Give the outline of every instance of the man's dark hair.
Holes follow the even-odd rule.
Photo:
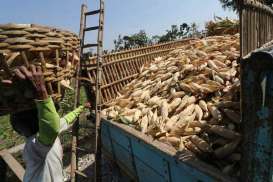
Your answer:
[[[35,135],[38,132],[39,128],[38,114],[37,109],[31,109],[33,110],[29,110],[16,113],[10,115],[10,121],[13,128],[18,134],[23,136],[28,137]]]
[[[13,128],[18,134],[26,137],[30,137],[38,133],[39,129],[39,125],[38,112],[36,108],[34,109],[28,110],[15,113],[11,114],[10,117],[10,121]],[[55,104],[57,103],[54,104],[57,111],[61,108],[60,107],[59,104]]]

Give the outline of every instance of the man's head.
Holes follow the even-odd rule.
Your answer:
[[[13,128],[18,134],[26,137],[30,137],[38,133],[39,129],[39,125],[38,112],[36,108],[34,109],[28,110],[15,113],[10,115],[10,121]],[[58,111],[60,107],[59,104],[55,103],[55,107],[57,111]]]
[[[39,123],[38,118],[37,109],[31,109],[33,110],[29,110],[11,114],[10,119],[11,124],[13,128],[18,134],[26,137],[30,137],[34,135],[38,132],[39,128]]]

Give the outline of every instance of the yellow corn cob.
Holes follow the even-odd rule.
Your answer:
[[[172,116],[170,119],[167,120],[166,124],[165,128],[166,126],[166,131],[170,131],[175,125],[179,118],[179,116],[177,115]]]
[[[239,145],[240,141],[239,139],[236,140],[230,143],[226,144],[222,147],[215,150],[214,152],[215,156],[219,159],[222,159],[226,157],[232,153],[233,153],[237,146]]]
[[[146,133],[147,131],[148,125],[148,121],[149,123],[147,115],[144,115],[146,116],[142,117],[141,121],[140,125],[141,123],[140,127],[141,125],[141,131],[142,133]]]
[[[182,100],[181,98],[177,98],[173,100],[169,105],[169,110],[168,111],[169,113],[176,109],[180,104]]]
[[[141,115],[142,114],[140,110],[137,109],[134,114],[133,121],[136,122],[140,119]]]
[[[168,117],[169,112],[168,114],[169,107],[168,104],[166,101],[163,101],[161,105],[161,115],[163,120],[166,120]]]
[[[223,110],[226,116],[233,122],[237,124],[240,124],[241,123],[240,118],[240,114],[239,114],[232,110],[228,109],[225,109]]]
[[[180,118],[191,115],[194,111],[195,107],[195,104],[192,104],[188,106],[180,113]]]
[[[175,114],[176,114],[182,111],[186,105],[187,105],[189,96],[187,95],[185,95],[182,99],[180,104],[176,110],[175,109]]]
[[[195,154],[199,155],[203,153],[202,152],[200,149],[199,150],[197,146],[193,144],[194,143],[189,140],[186,140],[184,143],[185,147],[190,151]]]
[[[212,148],[210,146],[207,142],[196,135],[194,135],[190,137],[190,139],[193,143],[194,144],[202,151],[207,153],[212,152]]]
[[[223,119],[222,113],[217,109],[218,108],[210,104],[208,104],[208,108],[210,112],[210,113],[214,119],[218,121]]]
[[[203,117],[203,112],[200,106],[199,105],[195,105],[195,111],[198,121],[201,121]]]
[[[208,60],[208,66],[212,69],[214,70],[218,70],[219,69],[215,63],[211,60]]]
[[[214,133],[227,139],[236,139],[240,138],[240,134],[234,131],[228,129],[222,126],[217,125],[214,125],[210,126],[209,130]]]

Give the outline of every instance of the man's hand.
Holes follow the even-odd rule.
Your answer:
[[[41,67],[37,67],[33,65],[30,65],[30,69],[28,69],[24,66],[20,66],[20,67],[14,70],[16,76],[21,80],[28,80],[32,82],[37,94],[36,99],[40,100],[44,100],[48,98],[48,94],[46,88],[44,79]]]

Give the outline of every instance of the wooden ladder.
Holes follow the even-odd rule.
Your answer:
[[[97,70],[95,84],[96,85],[91,85],[87,88],[92,88],[92,86],[95,86],[96,90],[95,95],[96,95],[95,100],[96,127],[96,135],[95,158],[95,182],[101,182],[101,96],[102,74],[103,52],[103,42],[104,20],[104,0],[99,0],[99,9],[92,11],[87,11],[87,5],[83,4],[81,8],[80,33],[79,32],[80,42],[80,66],[78,66],[76,74],[76,86],[75,103],[74,108],[78,107],[80,103],[80,99],[81,77],[84,70],[86,72],[90,81],[93,79],[88,72],[87,67],[95,66]],[[71,167],[71,182],[77,181],[76,174],[81,174],[79,175],[86,176],[79,171],[78,172],[77,159],[77,143],[78,137],[79,121],[77,120],[73,126],[72,131],[72,144]],[[87,48],[91,48],[96,46],[97,50],[97,59],[95,64],[89,64],[89,60],[85,57],[84,50]],[[85,43],[85,34],[89,31],[98,31],[97,42],[95,43]],[[99,24],[95,26],[87,27],[86,22],[88,16],[96,16],[99,15]],[[89,96],[88,98],[90,103],[94,102]]]

